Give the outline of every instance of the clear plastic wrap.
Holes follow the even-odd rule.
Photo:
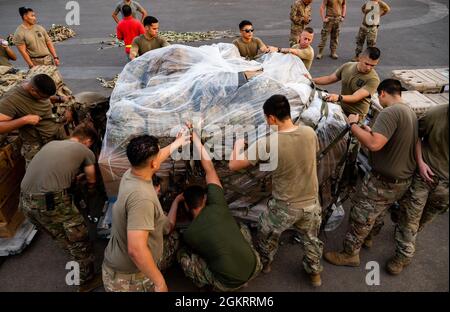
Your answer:
[[[344,114],[339,106],[321,101],[321,93],[313,89],[311,81],[304,75],[308,73],[303,63],[298,57],[276,53],[267,54],[255,61],[248,61],[240,57],[237,48],[231,44],[220,43],[212,45],[197,47],[174,45],[149,52],[127,64],[120,76],[111,97],[106,133],[100,158],[100,164],[109,195],[115,196],[121,175],[130,166],[126,160],[125,150],[130,138],[140,134],[150,134],[160,138],[162,147],[170,143],[175,134],[174,129],[189,120],[200,117],[205,140],[230,125],[249,125],[255,127],[266,124],[262,108],[265,101],[274,94],[283,94],[290,100],[293,119],[316,128],[322,150],[329,145],[345,127]],[[226,159],[215,163],[229,200],[247,201],[251,205],[270,193],[270,180],[267,173],[258,172],[258,168],[253,169],[248,173],[236,174],[228,171]],[[168,160],[157,175],[171,177],[163,188],[163,194],[174,193],[180,189],[172,184],[177,171],[184,181],[189,180],[188,174],[195,172],[193,162]],[[337,163],[345,152],[346,143],[342,139],[322,160],[319,165],[319,179],[321,183],[333,175]],[[262,72],[242,84],[243,72]],[[231,151],[227,150],[222,155],[227,155]]]

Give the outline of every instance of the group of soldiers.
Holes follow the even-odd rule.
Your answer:
[[[40,74],[12,89],[0,99],[0,135],[17,130],[23,142],[22,153],[27,162],[27,170],[21,185],[20,206],[31,222],[50,234],[80,265],[81,291],[91,290],[102,283],[107,291],[168,291],[163,272],[177,260],[185,273],[197,286],[219,291],[233,291],[244,287],[261,272],[270,273],[282,232],[294,226],[299,233],[304,249],[303,266],[313,286],[321,286],[323,244],[319,237],[322,216],[317,175],[318,138],[311,127],[293,124],[289,101],[282,95],[274,95],[265,102],[262,108],[268,124],[277,129],[278,145],[269,147],[278,149],[278,165],[272,174],[273,191],[265,212],[260,217],[254,244],[249,228],[235,221],[228,208],[222,185],[213,164],[196,131],[189,122],[173,143],[161,149],[157,138],[149,135],[138,136],[129,142],[126,153],[132,167],[123,175],[113,213],[111,238],[105,252],[101,276],[95,273],[93,251],[86,224],[73,197],[73,183],[85,181],[91,194],[96,190],[96,156],[89,148],[99,139],[92,126],[81,124],[68,136],[63,127],[70,117],[61,122],[54,119],[53,105],[67,100],[56,95],[56,85],[48,75]],[[341,252],[326,252],[323,258],[334,265],[360,266],[359,252],[362,246],[370,248],[388,210],[395,202],[399,203],[395,229],[396,251],[385,267],[390,274],[398,274],[410,263],[415,251],[415,243],[418,232],[439,214],[448,211],[448,104],[433,108],[417,121],[414,111],[402,101],[402,87],[399,81],[392,79],[380,80],[375,70],[380,60],[381,50],[370,45],[364,52],[359,51],[357,61],[345,63],[328,76],[311,78],[316,85],[327,85],[341,81],[341,94],[328,94],[326,100],[340,105],[347,117],[348,127],[353,136],[350,157],[355,160],[361,144],[369,150],[371,170],[365,177],[353,200],[349,226]],[[161,165],[173,151],[191,143],[200,156],[207,186],[190,185],[176,197],[168,213],[162,211],[155,177]],[[36,25],[34,10],[21,7],[20,12],[23,21],[13,39],[30,68],[40,64],[59,65],[59,58],[45,31]],[[262,53],[290,53],[301,58],[308,69],[315,54],[311,46],[314,31],[304,26],[291,48],[279,48],[265,45],[260,38],[255,37],[252,22],[245,20],[239,24],[241,36],[233,42],[242,57],[253,59]],[[237,171],[259,164],[258,141],[245,150],[245,141],[237,140],[230,158],[229,169]],[[152,50],[159,26],[156,19],[148,16],[142,12],[146,32],[132,41],[129,58],[138,57],[149,46]],[[323,15],[327,27],[337,27],[345,15],[345,0],[323,1]],[[369,98],[376,93],[383,108],[371,129],[363,123],[370,106]],[[191,218],[191,223],[181,235],[175,229],[179,209],[184,209]],[[133,0],[119,3],[115,16],[122,10],[125,19],[140,7]],[[311,1],[299,0],[295,5],[309,5]],[[310,18],[296,19],[306,26]]]

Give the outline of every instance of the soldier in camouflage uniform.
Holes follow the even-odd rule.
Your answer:
[[[388,272],[394,275],[401,273],[404,267],[410,264],[415,251],[415,243],[418,232],[423,228],[425,224],[433,220],[438,214],[442,214],[448,211],[449,207],[449,184],[448,180],[449,170],[449,104],[441,105],[431,108],[419,121],[419,135],[421,139],[417,142],[416,153],[416,157],[418,168],[410,188],[404,197],[400,202],[399,221],[396,227],[396,231],[395,236],[397,245],[395,256],[391,258],[387,264],[387,268]]]
[[[0,101],[0,134],[10,132],[18,129],[23,143],[22,150],[22,154],[26,161],[27,166],[42,146],[51,141],[57,139],[63,139],[67,137],[62,124],[57,122],[57,118],[53,111],[53,104],[66,101],[66,97],[55,96],[56,88],[54,81],[47,75],[43,74],[39,74],[32,77],[29,81],[15,87],[5,94]]]
[[[291,24],[290,45],[291,47],[297,44],[300,36],[304,29],[306,25],[307,25],[311,22],[312,8],[312,0],[294,0],[294,1],[291,7],[291,11],[290,16]]]
[[[330,45],[331,54],[330,56],[334,59],[339,58],[336,52],[338,47],[339,41],[339,36],[341,23],[344,21],[346,14],[346,0],[324,0],[320,8],[320,11],[323,22],[323,27],[321,33],[321,41],[318,47],[319,48],[319,52],[316,58],[320,60],[323,56],[323,51],[327,41],[329,35],[331,34]]]
[[[79,172],[80,168],[83,168],[88,183],[93,190],[96,180],[95,171],[95,156],[89,148],[96,140],[96,131],[83,125],[75,129],[74,134],[69,140],[49,142],[38,152],[30,163],[21,185],[20,205],[21,209],[31,222],[40,229],[50,234],[62,248],[69,252],[71,258],[80,265],[80,282],[83,287],[94,280],[94,257],[91,243],[89,239],[87,224],[75,205],[71,187]]]
[[[355,56],[352,61],[357,61],[360,54],[363,50],[364,43],[365,43],[367,39],[367,47],[372,47],[376,46],[377,35],[380,22],[380,17],[385,15],[390,12],[390,8],[384,1],[378,0],[370,0],[361,7],[362,11],[364,15],[363,21],[356,38],[356,45]]]
[[[354,205],[351,209],[349,227],[344,240],[344,250],[340,252],[328,252],[323,256],[326,260],[335,265],[360,266],[359,254],[362,244],[372,230],[375,224],[380,225],[388,208],[404,195],[411,183],[416,166],[414,156],[415,144],[418,138],[416,116],[409,106],[403,103],[401,97],[402,88],[399,80],[387,79],[380,83],[378,90],[380,104],[385,107],[379,115],[372,129],[359,126],[359,115],[351,114],[348,118],[349,125],[352,132],[359,141],[370,150],[370,164],[373,170],[367,174],[359,191],[354,201]]]
[[[318,137],[312,128],[305,126],[295,126],[291,118],[290,105],[286,97],[282,95],[274,95],[266,101],[263,108],[269,126],[277,126],[278,131],[274,132],[270,137],[270,159],[275,166],[266,169],[272,169],[272,194],[273,198],[268,201],[268,210],[260,216],[256,244],[257,250],[260,254],[264,267],[263,272],[268,274],[271,270],[271,264],[277,251],[280,237],[282,233],[293,226],[300,234],[305,253],[303,260],[303,267],[309,276],[311,283],[315,288],[322,285],[320,274],[322,270],[321,260],[323,244],[318,238],[321,222],[321,208],[319,200],[316,156],[319,149]],[[244,144],[243,140],[237,141],[235,145],[229,166],[231,170],[237,171],[259,163],[263,157],[258,150],[266,149],[265,137],[251,145],[245,154],[241,154]]]

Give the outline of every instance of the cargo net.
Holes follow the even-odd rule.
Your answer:
[[[262,108],[265,101],[274,94],[281,94],[287,97],[291,105],[292,118],[297,122],[314,127],[319,138],[321,150],[331,146],[319,163],[318,173],[320,184],[328,189],[321,193],[331,194],[332,181],[337,179],[336,170],[347,149],[346,136],[341,136],[347,126],[340,106],[324,102],[322,93],[314,88],[312,82],[304,75],[308,73],[303,63],[298,57],[276,53],[267,54],[255,61],[248,61],[241,58],[236,47],[231,44],[220,43],[212,45],[197,47],[174,45],[149,52],[129,63],[120,74],[111,98],[106,132],[99,161],[109,197],[116,197],[121,175],[130,167],[125,152],[130,139],[138,135],[147,134],[158,136],[162,147],[172,142],[177,131],[187,120],[200,121],[202,128],[202,139],[207,142],[216,135],[227,138],[228,126],[241,125],[256,129],[266,123]],[[260,211],[252,209],[267,199],[271,194],[270,172],[261,172],[257,166],[245,172],[233,173],[228,170],[228,160],[233,144],[214,147],[214,154],[222,154],[222,158],[215,161],[215,166],[222,181],[228,202],[235,215],[255,222]],[[187,183],[202,181],[202,171],[198,161],[170,159],[163,164],[157,175],[161,177],[162,204],[167,208],[176,194],[182,191]],[[247,136],[248,144],[252,144],[257,138],[267,134],[254,131]],[[324,208],[332,200],[331,196],[322,200]]]

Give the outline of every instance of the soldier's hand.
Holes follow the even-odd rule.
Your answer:
[[[357,114],[350,114],[348,117],[348,122],[349,124],[354,122],[358,123],[359,121],[359,115]]]
[[[60,64],[60,60],[58,59],[54,59],[54,62],[56,66],[59,66]]]
[[[325,100],[329,102],[333,102],[334,103],[338,101],[339,99],[339,95],[337,94],[328,94],[330,95],[326,96]]]
[[[22,118],[28,126],[29,125],[36,125],[40,122],[41,118],[40,116],[36,115],[27,115],[23,117]]]
[[[433,178],[431,178],[435,175],[431,169],[426,163],[422,161],[422,162],[418,164],[419,170],[420,175],[425,182],[429,183],[433,183]]]
[[[329,22],[330,18],[329,20],[329,17],[325,17],[325,19],[323,20],[325,23]]]

